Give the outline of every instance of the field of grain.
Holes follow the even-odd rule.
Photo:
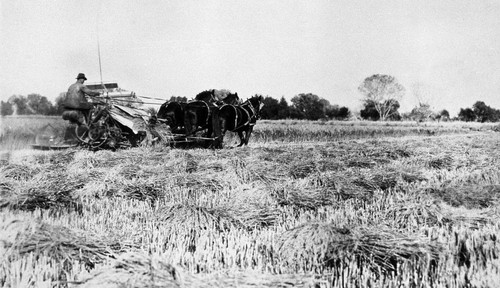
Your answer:
[[[231,148],[235,138],[228,137],[224,150],[174,149],[162,146],[137,148],[115,152],[74,150],[56,151],[36,151],[27,149],[29,143],[16,147],[3,146],[0,171],[0,286],[5,287],[494,287],[500,280],[500,150],[500,134],[494,125],[455,123],[432,124],[353,122],[287,121],[259,121],[247,148]]]
[[[22,115],[18,116],[4,116],[0,117],[0,151],[16,150],[30,148],[31,144],[35,144],[36,136],[40,134],[42,131],[49,130],[57,131],[56,137],[63,138],[64,128],[69,124],[59,116]]]

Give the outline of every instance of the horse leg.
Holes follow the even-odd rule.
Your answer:
[[[246,131],[245,140],[245,145],[248,145],[249,139],[251,134],[253,130],[253,126],[249,126]]]
[[[184,124],[186,132],[186,136],[190,135],[194,130],[193,123],[195,126],[196,117],[195,113],[194,113],[191,111],[186,111],[184,119]]]
[[[240,144],[236,146],[239,147],[240,147],[244,145],[245,139],[244,134],[243,136],[243,132],[244,131],[240,130],[237,132],[240,139]]]
[[[228,121],[226,116],[225,115],[221,115],[219,114],[217,118],[218,118],[219,122],[218,120],[219,125],[218,130],[220,133],[218,136],[220,140],[220,144],[221,148],[223,146],[223,142],[225,135],[228,130]]]
[[[219,123],[220,123],[220,129],[222,137],[224,137],[226,132],[227,132],[226,120],[225,119],[221,119]]]

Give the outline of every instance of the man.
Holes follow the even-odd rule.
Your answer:
[[[92,104],[88,102],[85,95],[92,96],[96,96],[100,95],[100,92],[94,91],[91,90],[84,85],[84,83],[87,79],[84,73],[79,73],[77,77],[76,76],[77,81],[69,87],[67,92],[65,101],[63,105],[65,110],[63,113],[62,118],[78,125],[86,124],[89,118],[90,111],[92,108]]]

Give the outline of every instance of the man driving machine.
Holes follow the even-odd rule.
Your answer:
[[[91,90],[84,85],[84,83],[87,79],[84,73],[79,73],[77,77],[76,76],[77,81],[69,87],[67,92],[65,101],[63,105],[65,110],[63,113],[62,118],[78,125],[87,124],[90,114],[92,108],[92,104],[87,100],[86,96],[96,96],[100,95],[100,92]]]

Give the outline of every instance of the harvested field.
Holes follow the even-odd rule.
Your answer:
[[[472,130],[459,124],[445,126],[383,125],[343,122],[338,124],[306,122],[264,121],[256,126],[255,136],[248,147],[214,150],[196,149],[186,150],[163,147],[143,147],[114,152],[74,150],[58,151],[8,150],[0,168],[0,286],[5,287],[445,287],[494,287],[500,277],[500,136],[488,126]],[[436,130],[440,133],[428,133],[421,129]]]

